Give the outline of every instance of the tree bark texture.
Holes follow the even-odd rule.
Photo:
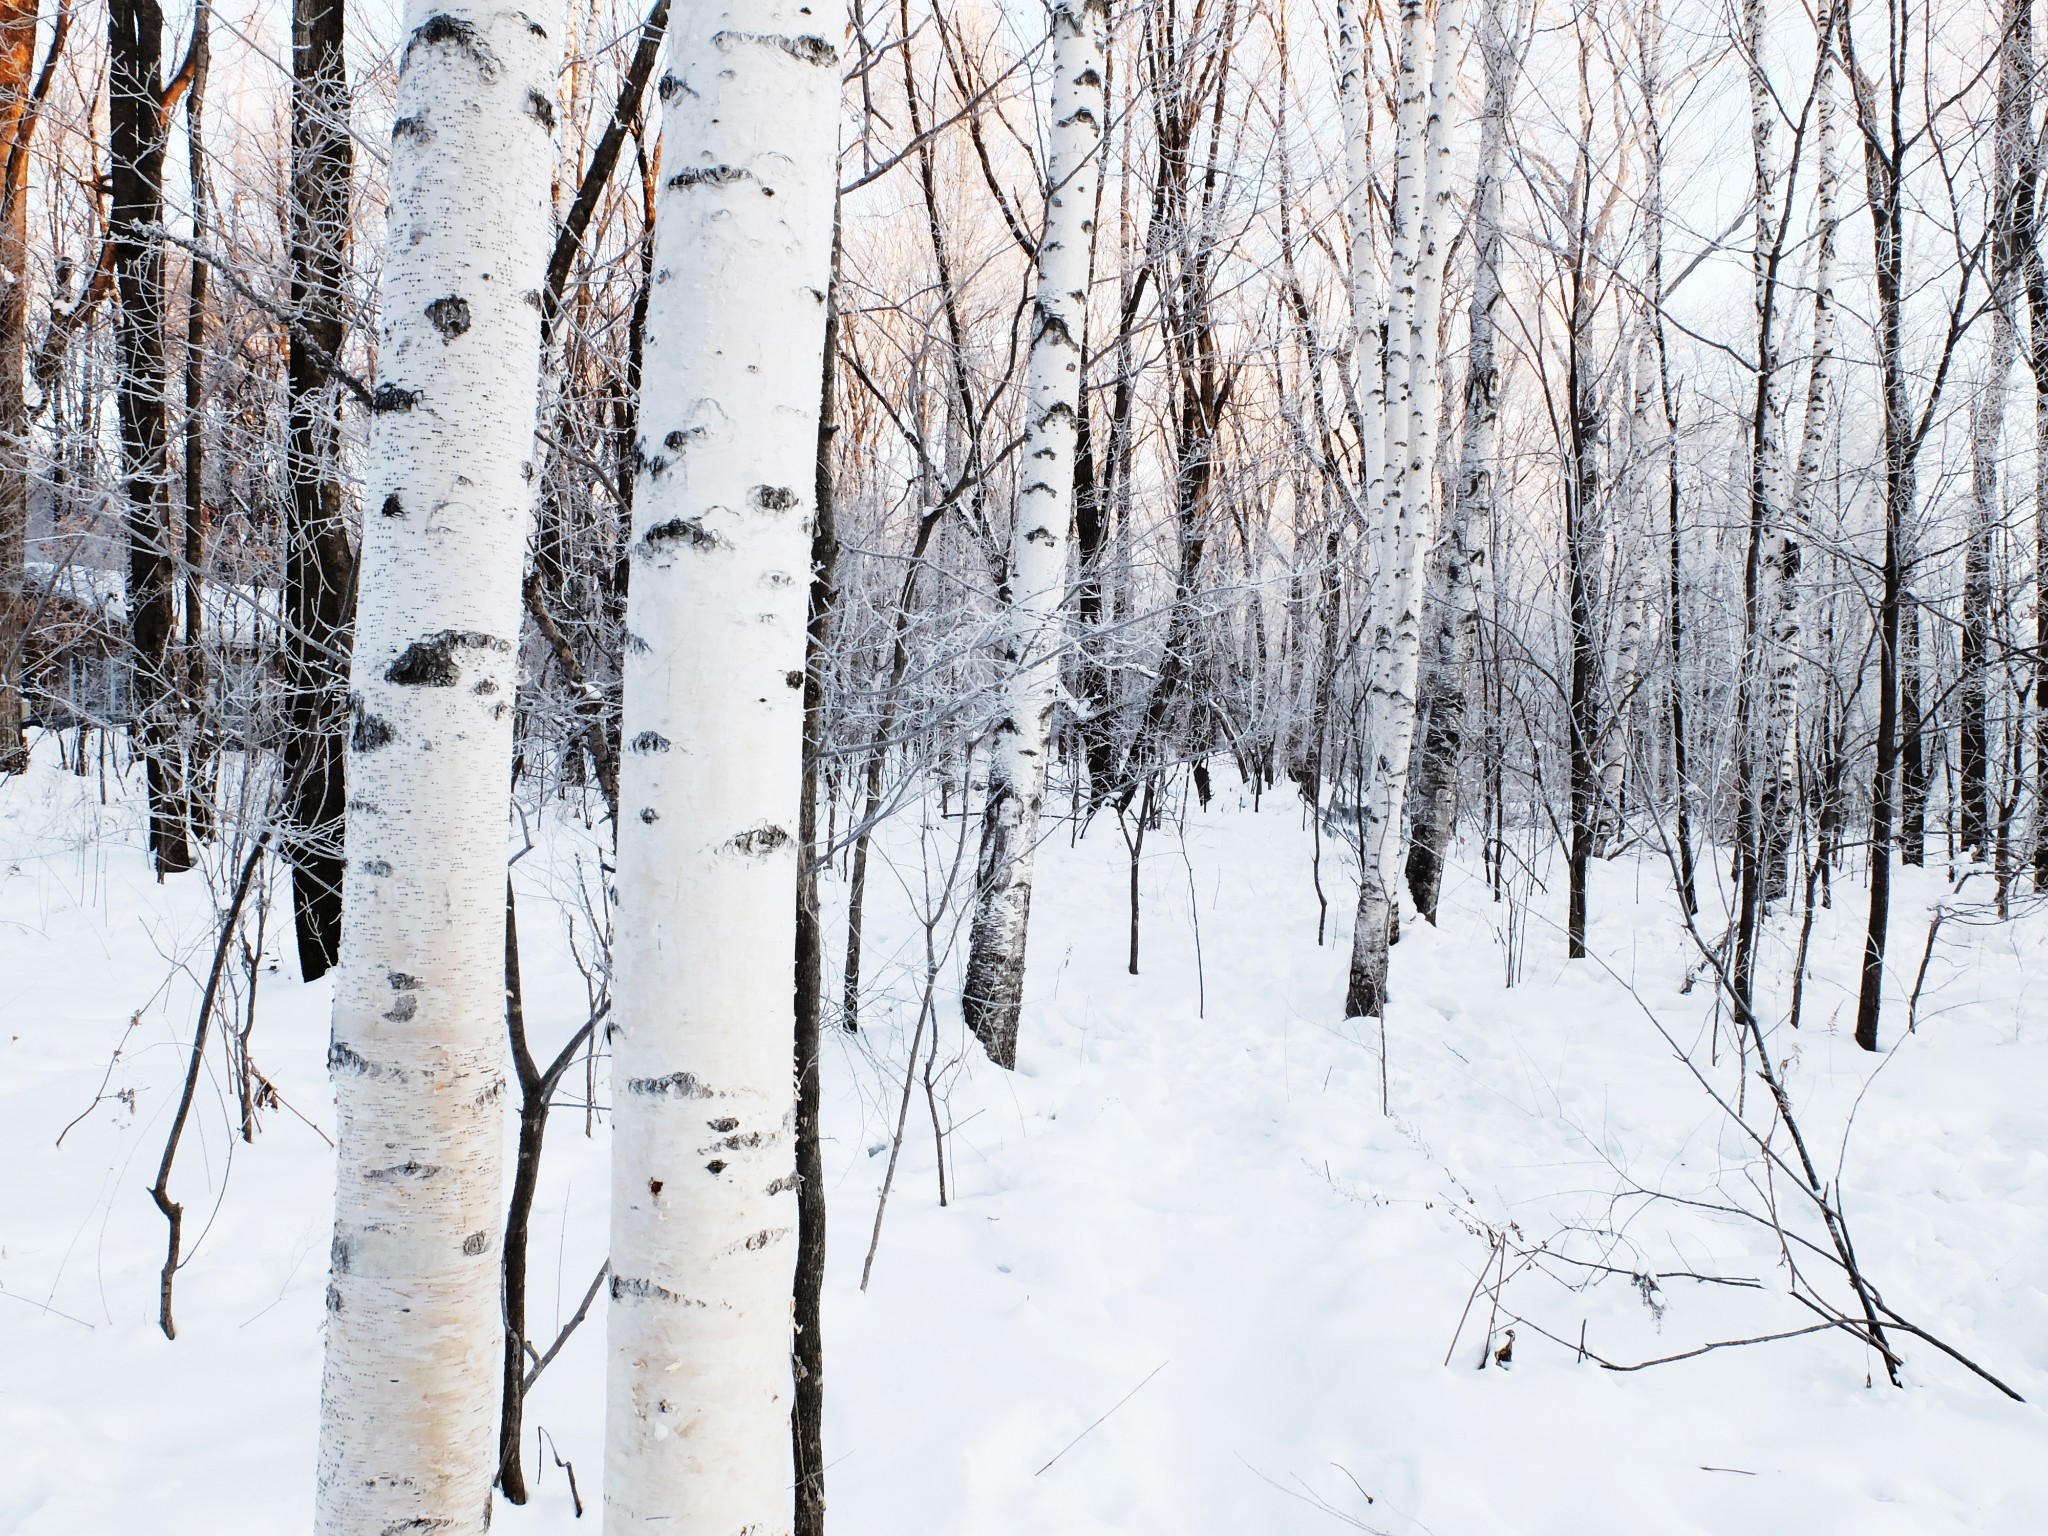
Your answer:
[[[1436,12],[1433,50],[1427,42],[1423,0],[1402,0],[1394,213],[1387,323],[1384,451],[1385,499],[1377,511],[1379,561],[1373,586],[1372,641],[1364,736],[1367,759],[1364,853],[1345,1008],[1348,1017],[1383,1016],[1410,756],[1416,726],[1424,552],[1434,522],[1438,378],[1437,345],[1444,270],[1453,233],[1449,163],[1457,107],[1456,74],[1462,47],[1463,0],[1447,0]]]
[[[111,170],[111,227],[116,295],[117,408],[128,550],[127,597],[132,640],[129,715],[131,737],[145,766],[151,859],[159,875],[190,869],[193,861],[179,702],[173,667],[177,562],[169,492],[166,291],[161,225],[164,209],[163,174],[167,148],[162,75],[163,15],[155,0],[112,0],[109,9],[108,129]]]
[[[31,87],[40,0],[5,0],[0,5],[0,145],[7,149],[4,182],[0,182],[0,773],[21,772],[27,768],[21,669],[29,612],[24,593],[30,462],[25,377],[28,306],[28,138],[33,126]]]
[[[394,130],[381,332],[351,696],[343,931],[329,1056],[340,1130],[315,1526],[321,1536],[403,1531],[482,1532],[498,1461],[505,1078],[505,864],[531,436],[538,381],[538,290],[546,251],[557,45],[552,14],[418,0],[407,7]]]
[[[1051,17],[1054,59],[1053,132],[1044,233],[1037,252],[1038,277],[1027,388],[1027,412],[1018,505],[1012,540],[1000,715],[993,735],[977,872],[977,902],[962,997],[965,1020],[996,1064],[1014,1069],[1036,845],[1064,642],[1068,541],[1074,512],[1075,458],[1090,249],[1104,112],[1106,0],[1061,0]]]
[[[778,0],[718,0],[679,12],[662,81],[664,151],[644,352],[625,653],[614,978],[612,1179],[605,1486],[607,1531],[692,1536],[792,1531],[792,1289],[799,1223],[792,1054],[806,655],[821,374],[831,260],[841,16],[835,6]]]
[[[345,0],[294,0],[290,228],[291,302],[297,322],[288,335],[286,474],[290,499],[285,562],[284,735],[286,851],[293,867],[293,912],[301,976],[310,981],[326,973],[338,958],[342,925],[347,679],[356,594],[356,555],[346,521],[347,499],[338,458],[340,390],[330,371],[346,339],[352,150],[344,44]]]
[[[1415,809],[1405,876],[1418,913],[1435,923],[1444,865],[1455,834],[1461,759],[1476,672],[1493,531],[1501,388],[1497,333],[1504,235],[1501,219],[1501,183],[1509,117],[1519,70],[1518,46],[1503,27],[1502,0],[1487,0],[1480,41],[1485,77],[1480,127],[1480,165],[1474,194],[1476,263],[1469,313],[1470,335],[1464,397],[1464,422],[1451,534],[1433,567],[1433,589],[1425,608],[1432,617],[1432,644],[1422,691],[1429,701],[1424,738],[1416,768]]]

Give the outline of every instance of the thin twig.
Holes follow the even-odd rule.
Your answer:
[[[1163,1361],[1135,1386],[1099,1417],[1080,1432],[1046,1463],[1034,1472],[1034,1477],[1042,1474],[1135,1395],[1170,1363],[1170,1359]]]

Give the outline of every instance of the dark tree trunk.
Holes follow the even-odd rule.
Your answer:
[[[1088,713],[1077,725],[1093,801],[1098,801],[1113,788],[1116,755],[1109,673],[1103,658],[1099,633],[1103,620],[1103,561],[1108,546],[1109,512],[1106,478],[1099,470],[1094,450],[1090,403],[1084,388],[1076,420],[1075,497],[1075,542],[1077,554],[1076,608],[1079,625],[1076,672],[1078,695]]]
[[[1599,655],[1595,624],[1595,569],[1598,556],[1600,399],[1593,361],[1587,354],[1594,304],[1587,264],[1593,259],[1582,204],[1581,222],[1574,254],[1569,352],[1570,458],[1565,503],[1565,535],[1571,656],[1568,687],[1568,767],[1569,789],[1567,957],[1582,958],[1586,955],[1588,873],[1596,828]],[[1581,188],[1582,201],[1592,197],[1590,184]]]
[[[816,517],[813,530],[805,673],[802,796],[800,809],[795,984],[796,1163],[799,1216],[794,1299],[792,1444],[795,1470],[794,1536],[823,1536],[824,1514],[822,1294],[826,1253],[826,1200],[818,1122],[821,1108],[820,1060],[823,1001],[823,937],[818,898],[818,869],[829,853],[818,845],[818,793],[825,727],[825,680],[834,603],[837,551],[833,449],[837,432],[836,387],[839,320],[836,286],[840,246],[836,205],[832,282],[828,288],[821,403],[815,475]]]
[[[25,594],[29,466],[29,424],[25,392],[28,232],[29,144],[41,95],[69,28],[69,10],[62,12],[44,70],[45,84],[31,91],[39,0],[5,0],[0,5],[0,144],[6,147],[4,182],[0,182],[0,773],[19,772],[27,768],[21,666],[30,614]]]
[[[522,1506],[528,1498],[520,1455],[523,1432],[523,1399],[528,1350],[526,1327],[527,1253],[532,1206],[537,1189],[552,1084],[543,1084],[530,1054],[523,1012],[523,994],[513,886],[508,876],[505,897],[505,991],[508,1034],[521,1097],[516,1157],[503,1246],[504,1347],[501,1386],[500,1458],[499,1486],[508,1502]]]
[[[2022,157],[2021,189],[2016,198],[2020,227],[2016,237],[2024,254],[2028,325],[2028,362],[2033,381],[2033,418],[2035,449],[2036,577],[2036,613],[2032,685],[2034,713],[2034,842],[2031,861],[2035,890],[2048,890],[2048,264],[2041,255],[2037,222],[2038,175],[2034,158]],[[2019,16],[2027,16],[2026,6],[2014,7]]]
[[[1927,723],[1922,706],[1922,628],[1918,602],[1908,586],[1912,561],[1911,553],[1902,553],[1900,561],[1898,668],[1899,707],[1898,714],[1900,773],[1900,836],[1902,864],[1917,867],[1925,865],[1925,821],[1929,784],[1929,770],[1926,746]]]
[[[118,413],[128,545],[127,596],[132,637],[131,734],[146,770],[151,858],[159,875],[190,869],[193,859],[173,658],[177,564],[169,504],[167,365],[164,256],[159,230],[163,214],[163,172],[167,146],[161,54],[163,17],[156,0],[110,0],[108,122],[111,170],[111,222],[117,299]]]
[[[346,523],[346,495],[338,466],[339,392],[330,375],[345,343],[352,158],[344,51],[345,0],[294,0],[290,243],[292,308],[299,321],[291,330],[287,373],[290,522],[287,532],[284,756],[288,855],[292,861],[295,926],[301,973],[309,981],[324,974],[338,960],[341,935],[347,674],[355,600],[356,555]]]

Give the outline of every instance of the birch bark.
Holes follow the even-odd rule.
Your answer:
[[[614,1107],[605,1482],[606,1530],[681,1536],[789,1533],[794,1519],[792,1316],[798,1213],[792,1054],[806,632],[827,293],[830,277],[843,13],[819,0],[719,0],[677,12],[662,80],[664,158],[646,327],[624,664],[612,1075]]]
[[[1629,443],[1623,470],[1625,493],[1618,499],[1633,523],[1618,532],[1616,547],[1616,585],[1620,592],[1608,694],[1608,709],[1599,744],[1599,792],[1593,856],[1610,857],[1624,831],[1623,802],[1627,757],[1633,735],[1634,705],[1641,681],[1640,659],[1647,607],[1647,591],[1635,539],[1651,526],[1652,468],[1662,460],[1664,434],[1660,429],[1661,385],[1653,330],[1645,326],[1634,349]]]
[[[405,1530],[480,1532],[487,1527],[496,1450],[500,1353],[499,1267],[505,1083],[504,875],[529,444],[538,378],[537,289],[546,242],[556,46],[536,14],[440,0],[412,0],[400,68],[358,626],[352,666],[344,916],[329,1058],[339,1117],[338,1170],[322,1402],[316,1530],[326,1536]]]
[[[1480,163],[1474,197],[1476,259],[1473,291],[1468,308],[1470,333],[1464,399],[1464,421],[1451,537],[1432,571],[1432,589],[1424,608],[1435,616],[1430,668],[1423,691],[1431,703],[1416,775],[1416,807],[1406,874],[1412,900],[1423,917],[1435,922],[1444,864],[1456,826],[1461,753],[1477,659],[1493,529],[1501,386],[1497,336],[1504,240],[1501,218],[1501,181],[1509,118],[1519,67],[1519,14],[1514,37],[1503,24],[1501,0],[1487,0],[1479,36],[1485,76],[1480,132]]]
[[[1374,186],[1371,159],[1371,119],[1365,71],[1367,41],[1365,14],[1356,0],[1338,0],[1336,58],[1340,122],[1344,140],[1345,183],[1343,204],[1348,240],[1348,277],[1354,325],[1353,366],[1357,391],[1364,403],[1361,415],[1361,478],[1367,508],[1377,509],[1385,489],[1386,334],[1373,243]]]
[[[1029,366],[1020,494],[1012,538],[1001,714],[993,736],[977,876],[977,904],[962,1000],[966,1020],[994,1062],[1008,1069],[1015,1065],[1034,855],[1065,630],[1061,615],[1067,580],[1067,549],[1074,502],[1074,464],[1090,248],[1104,111],[1106,0],[1060,0],[1052,14],[1054,65],[1049,181],[1044,232],[1039,244],[1037,296]]]
[[[1378,519],[1382,532],[1373,596],[1373,642],[1366,716],[1367,784],[1362,872],[1346,1001],[1346,1016],[1382,1016],[1409,761],[1415,728],[1420,650],[1423,540],[1433,521],[1438,372],[1436,349],[1444,267],[1451,238],[1450,140],[1458,104],[1456,75],[1461,49],[1464,0],[1444,0],[1437,9],[1432,52],[1427,61],[1423,0],[1403,0],[1392,276],[1387,328],[1387,494]]]
[[[2031,47],[2019,46],[2029,30],[2013,13],[2028,0],[2006,0],[1998,82],[1991,217],[1992,330],[1988,374],[1971,414],[1972,497],[1966,548],[1959,714],[1959,791],[1962,844],[1981,858],[1990,855],[1989,834],[1996,817],[1990,785],[1988,711],[1993,623],[1991,569],[1993,534],[2000,519],[1999,460],[2009,379],[2017,351],[2017,315],[2022,292],[2023,223],[2017,208],[2021,161],[2031,154]]]
[[[1785,530],[1781,530],[1774,609],[1769,613],[1768,756],[1763,818],[1764,899],[1775,900],[1787,893],[1789,877],[1787,862],[1799,795],[1799,659],[1802,595],[1797,581],[1799,531],[1810,527],[1825,450],[1831,436],[1837,372],[1836,295],[1840,137],[1831,26],[1824,22],[1815,103],[1818,156],[1816,183],[1817,242],[1810,358],[1799,454],[1792,470]]]

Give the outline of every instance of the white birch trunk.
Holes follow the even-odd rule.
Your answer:
[[[1443,0],[1437,11],[1433,53],[1425,85],[1423,0],[1404,0],[1396,155],[1396,223],[1388,326],[1387,493],[1379,521],[1383,530],[1373,596],[1373,642],[1365,724],[1367,751],[1364,857],[1346,1004],[1347,1016],[1379,1017],[1383,1010],[1409,761],[1416,723],[1424,540],[1434,523],[1438,369],[1436,346],[1444,267],[1452,234],[1450,179],[1451,138],[1457,108],[1456,75],[1462,49],[1463,0]]]
[[[1617,585],[1620,592],[1608,689],[1609,707],[1598,749],[1599,790],[1593,856],[1608,858],[1624,832],[1622,808],[1627,757],[1633,734],[1634,701],[1641,682],[1641,654],[1648,599],[1644,568],[1634,541],[1652,526],[1650,501],[1654,469],[1660,468],[1665,439],[1660,423],[1663,405],[1653,329],[1645,324],[1634,347],[1630,430],[1622,505],[1631,516],[1631,524],[1618,532],[1616,545]]]
[[[1048,198],[1038,254],[1038,286],[1027,382],[1027,414],[1011,554],[1000,716],[993,737],[978,866],[977,905],[962,1000],[967,1022],[998,1066],[1014,1068],[1034,860],[1063,646],[1068,540],[1073,514],[1074,464],[1090,253],[1104,107],[1106,0],[1060,0],[1051,14],[1054,60]]]
[[[605,1479],[606,1531],[686,1536],[789,1532],[793,1519],[791,1330],[796,1221],[792,1082],[794,910],[813,472],[832,232],[843,13],[827,0],[718,0],[679,12],[661,85],[664,155],[645,350],[626,643],[612,1038],[614,1116]]]
[[[1987,374],[1971,412],[1972,499],[1965,545],[1961,672],[1959,683],[1959,797],[1962,844],[1981,858],[1989,856],[1994,813],[1989,779],[1993,729],[1990,718],[1993,540],[2000,518],[1999,472],[2008,385],[2017,350],[2017,313],[2021,297],[2021,221],[2017,207],[2022,159],[2032,152],[2029,77],[2036,64],[2021,34],[2031,28],[2014,10],[2032,0],[2006,0],[1997,98],[1993,182],[1990,199],[1992,328]]]
[[[1745,676],[1757,678],[1763,702],[1752,784],[1744,793],[1758,793],[1764,898],[1769,901],[1782,890],[1785,878],[1779,853],[1796,803],[1798,583],[1801,549],[1787,519],[1791,503],[1784,460],[1784,408],[1779,366],[1782,317],[1780,274],[1773,268],[1773,247],[1782,244],[1779,178],[1773,149],[1776,109],[1762,55],[1766,30],[1765,0],[1743,0],[1743,48],[1747,58],[1753,167],[1753,281],[1759,385],[1753,408],[1760,413],[1751,438],[1752,470],[1762,501],[1757,572],[1755,651],[1745,658]]]
[[[538,312],[532,301],[544,261],[557,45],[535,14],[432,0],[413,0],[399,78],[376,397],[353,659],[345,911],[329,1060],[337,1100],[338,1168],[320,1431],[316,1530],[327,1536],[399,1531],[482,1532],[497,1457],[505,1037],[503,897],[529,452],[538,376]]]
[[[1502,297],[1500,271],[1503,248],[1501,177],[1518,64],[1517,40],[1502,23],[1503,0],[1487,0],[1480,40],[1486,75],[1480,125],[1480,163],[1474,197],[1476,261],[1469,311],[1469,340],[1463,426],[1451,535],[1439,560],[1434,563],[1425,611],[1434,615],[1436,630],[1424,692],[1430,701],[1429,725],[1417,771],[1418,806],[1406,873],[1417,909],[1434,923],[1442,871],[1456,821],[1461,747],[1470,702],[1469,683],[1475,675],[1493,529],[1500,390],[1496,312]]]
[[[1759,437],[1763,483],[1773,525],[1785,508],[1783,445],[1784,404],[1779,364],[1783,314],[1773,295],[1778,281],[1770,260],[1781,222],[1779,177],[1774,148],[1777,109],[1762,58],[1766,0],[1743,0],[1744,50],[1747,54],[1751,142],[1753,161],[1753,286],[1757,329],[1758,367],[1762,375],[1762,419]]]
[[[1355,396],[1362,402],[1361,481],[1368,518],[1378,507],[1385,488],[1385,406],[1387,385],[1384,325],[1373,245],[1373,188],[1370,140],[1371,111],[1366,82],[1366,14],[1355,0],[1338,0],[1336,50],[1339,116],[1344,142],[1345,189],[1342,203],[1348,235],[1349,284],[1355,342],[1353,363]]]
[[[1823,42],[1816,85],[1816,213],[1817,235],[1811,344],[1800,445],[1780,523],[1767,531],[1764,570],[1768,580],[1766,609],[1768,669],[1765,772],[1770,776],[1764,798],[1764,892],[1766,900],[1778,899],[1788,888],[1787,858],[1798,799],[1802,592],[1797,577],[1801,561],[1800,534],[1810,526],[1826,447],[1830,439],[1836,389],[1838,325],[1835,296],[1840,177],[1839,119],[1833,47]]]

